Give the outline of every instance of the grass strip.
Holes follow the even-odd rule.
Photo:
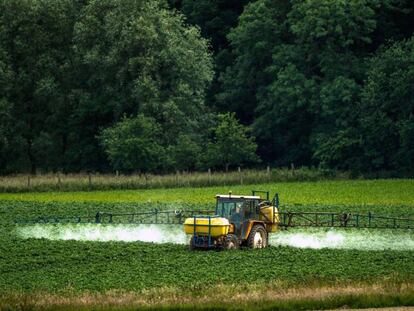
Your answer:
[[[66,295],[53,295],[45,293],[30,294],[16,293],[0,295],[0,310],[62,310],[66,311],[73,310],[323,310],[343,308],[354,309],[414,306],[414,284],[395,284],[391,282],[379,284],[358,284],[343,286],[317,286],[287,289],[283,287],[277,288],[273,285],[259,287],[252,285],[214,286],[203,291],[191,293],[172,289],[156,289],[140,292],[123,292],[111,291],[104,293],[70,293]]]
[[[0,176],[0,192],[26,192],[75,191],[108,190],[143,189],[175,188],[180,187],[199,187],[230,185],[253,184],[268,182],[314,181],[321,180],[346,179],[352,178],[348,172],[342,172],[303,168],[293,170],[285,168],[279,168],[270,170],[256,170],[252,169],[246,170],[227,172],[178,172],[174,174],[160,175],[146,174],[119,175],[103,174],[69,174],[51,173],[43,175],[24,175]]]

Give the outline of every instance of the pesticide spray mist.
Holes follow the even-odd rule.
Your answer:
[[[271,235],[270,240],[270,245],[291,246],[289,247],[319,249],[327,248],[334,249],[348,249],[371,250],[414,250],[414,235],[410,232],[391,231],[387,230],[349,229],[332,229],[326,230],[314,228],[310,229],[299,229],[282,231],[276,234]]]
[[[103,242],[112,241],[120,241],[131,242],[138,241],[158,243],[163,243],[186,244],[189,240],[183,231],[181,226],[171,225],[114,225],[92,224],[69,224],[49,225],[37,224],[38,225],[27,226],[18,228],[18,235],[23,238],[43,238],[51,240],[68,240],[91,241],[99,241]]]
[[[120,241],[131,242],[138,241],[158,243],[188,244],[190,238],[184,234],[182,226],[172,225],[113,225],[91,224],[81,224],[71,225],[67,224],[51,225],[39,224],[30,226],[18,227],[17,234],[23,238],[43,238],[53,240],[66,240],[99,241],[103,242],[110,241]],[[330,229],[326,230],[314,228],[315,229],[294,229],[283,231],[270,235],[270,246],[286,246],[300,248],[323,249],[323,248],[338,249],[383,250],[414,250],[414,234],[411,232],[406,232],[383,230],[348,230]]]

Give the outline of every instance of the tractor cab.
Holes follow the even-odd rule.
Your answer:
[[[272,204],[269,200],[269,192],[265,191],[257,191],[253,190],[251,195],[234,195],[230,192],[226,195],[216,195],[216,207],[215,214],[228,220],[231,226],[230,231],[239,237],[246,237],[250,228],[249,224],[255,221],[263,221],[263,208],[268,207],[272,209],[272,214],[275,214],[274,208],[276,204]],[[265,198],[262,198],[259,194],[265,194]],[[270,221],[275,221],[272,219],[267,219]]]
[[[259,215],[259,211],[258,207],[260,202],[260,196],[240,196],[236,195],[232,196],[230,192],[228,195],[216,195],[217,202],[216,205],[216,210],[215,214],[223,218],[226,218],[233,227],[231,231],[239,237],[242,233],[243,222],[250,219],[258,219]]]
[[[216,196],[217,201],[215,214],[228,219],[239,218],[243,216],[241,215],[251,218],[258,214],[259,210],[258,208],[260,201],[260,197],[256,196],[241,196],[221,195]]]

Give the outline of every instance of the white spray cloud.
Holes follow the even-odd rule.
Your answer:
[[[159,243],[164,243],[187,244],[188,238],[185,234],[181,226],[161,225],[114,225],[92,224],[61,224],[57,225],[47,224],[37,224],[28,226],[20,227],[17,230],[17,234],[22,238],[43,238],[51,240],[69,240],[92,241],[99,241],[103,242],[110,241],[121,241],[130,242],[139,241]]]
[[[361,229],[353,229],[344,230],[334,229],[328,230],[314,229],[291,230],[281,231],[270,236],[270,244],[273,246],[287,246],[301,248],[321,249],[325,248],[336,249],[348,249],[371,250],[414,250],[414,236],[412,232],[382,230],[373,231]]]
[[[109,241],[120,241],[131,242],[138,241],[158,243],[188,244],[190,238],[185,234],[182,226],[172,225],[118,225],[88,224],[60,224],[56,225],[48,224],[37,224],[17,228],[17,234],[22,238],[43,238],[51,240],[65,240],[98,241],[104,242]],[[326,230],[314,228],[307,229],[293,229],[281,231],[270,235],[270,241],[271,246],[286,246],[298,248],[325,249],[323,248],[336,249],[382,250],[414,250],[414,233],[409,231],[387,230],[379,230],[373,231],[361,229],[347,230],[334,229]]]

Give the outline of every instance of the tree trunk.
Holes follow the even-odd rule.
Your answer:
[[[228,173],[229,164],[227,162],[225,165],[225,172]]]

